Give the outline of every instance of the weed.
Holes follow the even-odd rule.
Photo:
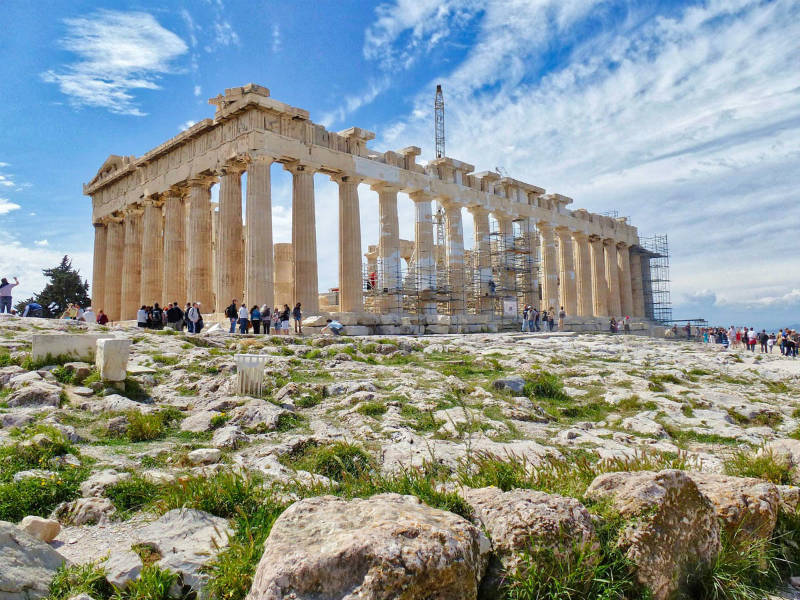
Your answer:
[[[379,418],[386,413],[387,409],[386,405],[381,402],[363,402],[356,411],[363,415],[375,418]]]
[[[80,594],[87,594],[97,600],[110,598],[114,591],[112,586],[107,582],[105,570],[92,563],[80,565],[61,566],[52,579],[49,586],[48,595],[45,600],[66,600]]]
[[[558,375],[539,371],[526,379],[526,383],[524,388],[524,392],[529,398],[544,399],[564,402],[568,402],[572,399],[564,390],[563,382]]]
[[[170,591],[172,587],[178,580],[178,575],[166,569],[162,569],[157,565],[148,565],[143,567],[137,579],[129,581],[125,590],[117,590],[111,600],[171,600],[173,596]],[[164,334],[162,331],[154,333]],[[177,334],[173,331],[172,335]],[[168,329],[163,331],[172,331]]]
[[[737,451],[723,463],[726,474],[738,477],[753,477],[769,481],[773,483],[787,485],[792,483],[791,470],[788,464],[775,456],[771,450],[763,449],[759,452],[747,451]]]
[[[156,353],[151,354],[151,358],[156,362],[160,364],[169,366],[178,364],[182,358],[179,356],[171,356],[156,352]]]
[[[215,430],[222,427],[232,418],[230,414],[224,412],[213,416],[210,420],[210,426],[212,430]]]
[[[359,446],[345,442],[337,442],[327,445],[307,444],[298,455],[290,457],[288,461],[290,465],[297,469],[319,474],[338,481],[348,476],[358,478],[366,471],[372,470],[374,466],[371,456]]]
[[[137,474],[133,474],[129,479],[123,480],[105,489],[105,494],[113,503],[120,517],[124,519],[129,518],[135,512],[149,505],[158,497],[159,491],[159,486],[152,482]]]

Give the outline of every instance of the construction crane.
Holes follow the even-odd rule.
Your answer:
[[[436,90],[434,106],[435,118],[435,136],[436,158],[443,158],[445,155],[445,141],[444,118],[444,103],[442,89],[441,85],[437,85]]]

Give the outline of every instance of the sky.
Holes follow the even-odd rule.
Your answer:
[[[641,235],[667,234],[670,246],[671,293],[675,318],[703,317],[714,323],[778,328],[800,320],[800,1],[711,0],[704,2],[568,0],[391,0],[384,2],[219,0],[110,2],[4,0],[0,5],[0,124],[0,275],[21,278],[15,295],[24,298],[44,286],[41,269],[56,265],[65,253],[91,281],[93,235],[90,199],[82,195],[82,184],[91,180],[109,154],[140,156],[200,119],[214,117],[207,100],[229,88],[252,82],[269,88],[274,99],[308,110],[313,120],[336,132],[356,125],[377,133],[369,147],[380,151],[420,145],[423,162],[434,157],[433,98],[436,83],[444,87],[447,155],[485,170],[500,169],[508,175],[575,199],[571,207],[628,216]],[[315,176],[320,288],[336,286],[337,186],[319,174]],[[291,241],[291,180],[289,174],[273,164],[274,241]],[[364,185],[360,187],[363,247],[377,242],[377,195]],[[413,240],[413,205],[400,194],[401,236]],[[471,219],[465,219],[465,245],[472,245]]]

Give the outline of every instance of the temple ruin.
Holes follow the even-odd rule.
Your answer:
[[[156,301],[200,301],[204,313],[221,313],[234,297],[252,304],[301,303],[307,316],[333,314],[357,331],[386,333],[461,332],[494,330],[506,320],[516,320],[525,303],[546,309],[563,307],[572,322],[606,322],[609,317],[653,318],[646,304],[650,252],[642,247],[636,229],[625,219],[567,209],[573,199],[491,171],[475,172],[475,166],[446,156],[417,165],[418,146],[380,153],[366,146],[376,135],[356,127],[335,133],[310,120],[308,112],[271,99],[267,88],[251,84],[229,89],[209,102],[217,107],[214,117],[200,122],[140,157],[111,155],[83,191],[92,198],[95,234],[92,303],[114,320],[134,319],[138,306]],[[314,173],[327,175],[339,186],[339,287],[321,295],[318,285]],[[292,244],[273,244],[270,166],[276,161],[292,174]],[[378,194],[379,222],[377,245],[362,249],[358,185],[366,184]],[[408,194],[415,207],[414,241],[400,240],[397,205],[399,192]],[[463,208],[474,221],[475,247],[465,250],[462,222]],[[245,171],[247,224],[243,224],[242,175]],[[210,187],[219,182],[219,206],[211,203]]]

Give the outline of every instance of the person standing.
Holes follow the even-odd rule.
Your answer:
[[[238,313],[238,317],[239,333],[246,334],[248,330],[249,318],[248,320],[249,314],[245,302],[243,301],[239,309]]]
[[[253,305],[250,312],[250,319],[253,329],[253,334],[260,334],[261,319],[261,313],[257,305]]]
[[[281,335],[281,312],[278,306],[275,306],[272,313],[272,320],[273,330],[276,335]]]
[[[284,304],[283,310],[281,311],[280,316],[281,330],[284,335],[289,335],[289,329],[290,309],[288,304]]]
[[[183,327],[184,312],[181,309],[178,302],[172,302],[166,313],[167,321],[167,325],[176,331],[181,331]]]
[[[83,320],[88,323],[95,324],[97,318],[95,313],[93,307],[89,306],[84,312],[83,316]]]
[[[541,331],[540,326],[540,320],[541,316],[540,311],[536,308],[534,308],[534,323],[535,331],[537,332]],[[533,329],[530,330],[533,331]]]
[[[109,321],[109,320],[107,316],[102,309],[100,309],[97,316],[97,324],[102,325],[106,325]]]
[[[149,316],[150,316],[151,327],[156,330],[162,330],[164,322],[164,312],[157,302],[154,304]]]
[[[140,309],[137,312],[137,326],[140,328],[146,328],[148,319],[147,314],[147,310],[145,305],[142,305]]]
[[[755,352],[755,347],[757,340],[757,335],[752,326],[747,333],[747,340],[749,349],[751,352]]]
[[[261,315],[262,329],[263,334],[267,335],[270,333],[271,317],[270,306],[263,304],[260,311]]]
[[[188,327],[190,332],[196,334],[200,333],[203,327],[203,322],[202,315],[200,311],[200,304],[195,302],[187,312],[187,318],[189,323]]]
[[[560,309],[558,316],[558,330],[562,332],[564,325],[564,321],[566,314],[565,310],[563,306],[561,306]]]
[[[763,328],[761,333],[757,336],[760,344],[760,349],[762,353],[766,353],[768,351],[767,347],[769,338],[769,336]]]
[[[548,327],[548,328],[551,333],[554,329],[555,317],[555,312],[552,306],[550,308],[547,319]]]
[[[301,304],[302,303],[298,302],[292,311],[292,315],[294,322],[294,330],[295,334],[302,335],[302,317]]]
[[[235,333],[236,326],[238,315],[237,300],[233,299],[231,303],[225,310],[225,316],[230,320],[230,326],[229,333]]]
[[[0,280],[0,314],[4,311],[10,315],[12,308],[12,292],[13,288],[20,284],[17,277],[14,277],[14,284],[10,283],[5,277]]]
[[[528,330],[529,326],[529,317],[530,309],[529,305],[524,305],[522,313],[522,327],[521,331],[524,332]]]

